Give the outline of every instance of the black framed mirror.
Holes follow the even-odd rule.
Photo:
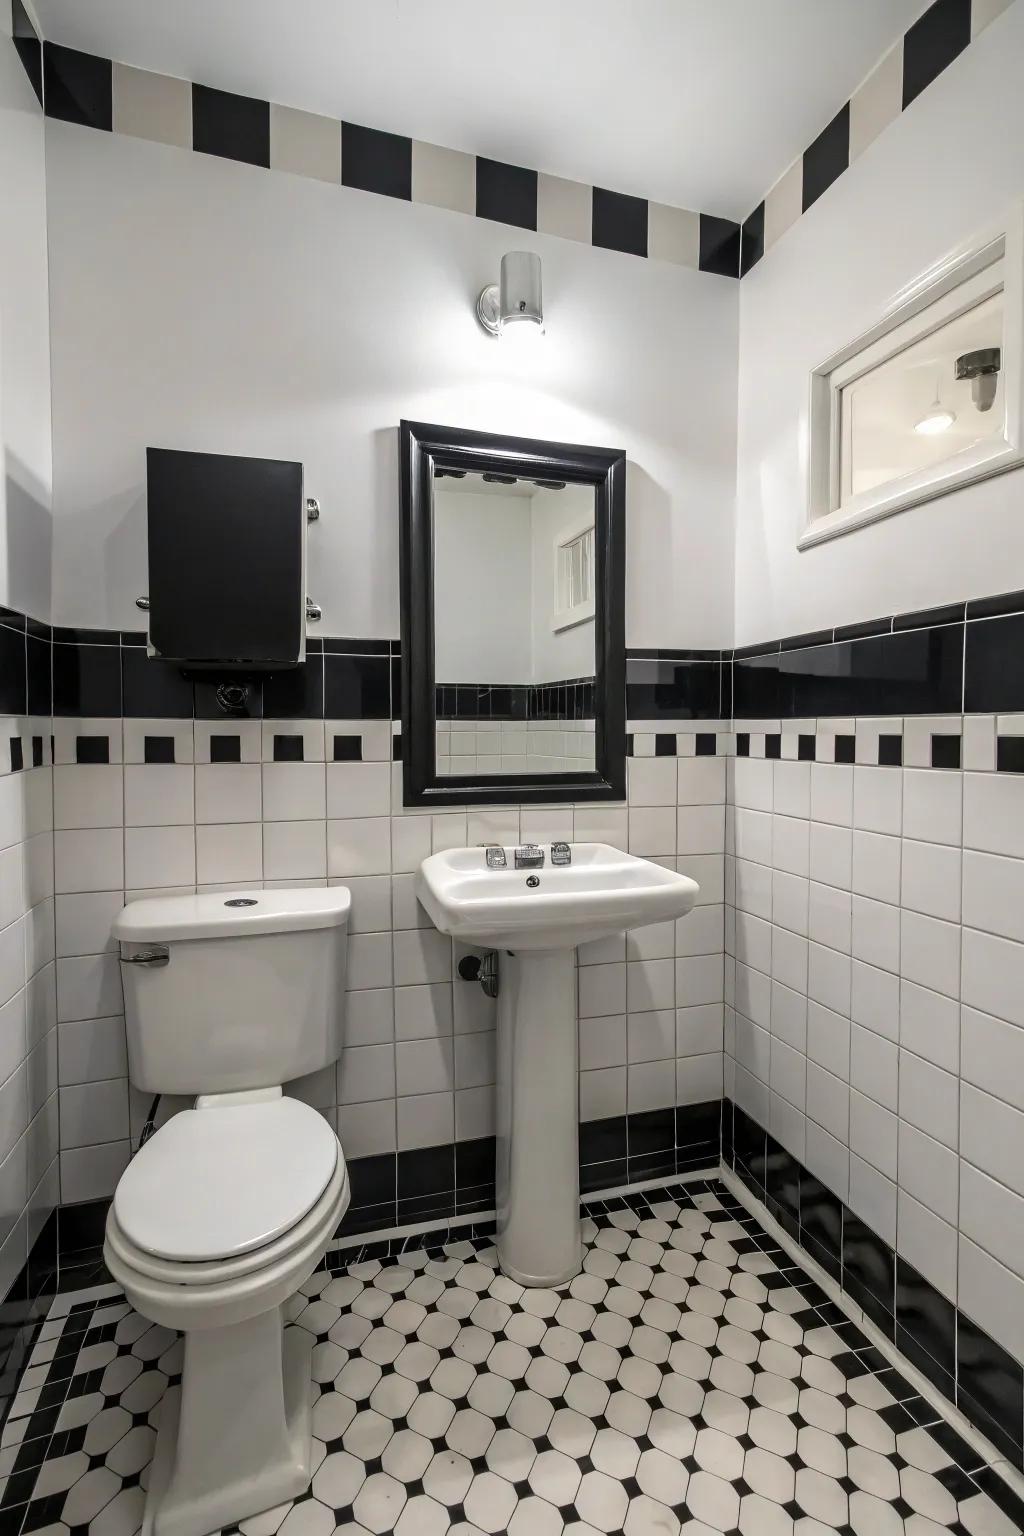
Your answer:
[[[404,801],[409,806],[583,801],[625,798],[625,454],[617,450],[514,437],[405,421],[401,423],[401,560],[402,746]]]

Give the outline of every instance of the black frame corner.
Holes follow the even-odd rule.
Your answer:
[[[464,804],[557,803],[625,799],[625,498],[626,456],[624,451],[487,433],[404,420],[400,424],[401,717],[404,804],[444,808]],[[594,487],[596,543],[595,684],[596,770],[586,774],[497,774],[483,779],[469,775],[439,777],[436,772],[433,583],[433,486],[435,465],[475,472],[488,471],[589,484]]]

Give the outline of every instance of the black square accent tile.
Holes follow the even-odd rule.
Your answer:
[[[849,165],[849,153],[850,108],[847,102],[803,154],[802,208],[805,212]]]
[[[399,763],[402,759],[402,736],[400,732],[395,732],[392,738],[392,760]]]
[[[33,767],[43,766],[44,761],[44,744],[42,735],[33,735],[32,740],[32,763]]]
[[[997,747],[996,766],[998,771],[1024,773],[1024,737],[1010,736],[998,736],[997,741]]]
[[[24,767],[23,745],[20,736],[14,736],[9,739],[9,744],[11,771],[16,772],[21,771]]]
[[[630,757],[635,756],[634,747],[634,733],[628,731],[625,738],[625,756]]]
[[[241,761],[241,744],[239,734],[212,734],[210,738],[210,757],[211,763],[237,763]]]
[[[270,160],[270,107],[268,101],[235,94],[199,84],[192,84],[193,150],[268,168]]]
[[[816,761],[816,736],[812,733],[799,733],[798,738],[798,761]]]
[[[677,746],[676,735],[671,733],[655,733],[655,756],[677,756]]]
[[[695,740],[695,756],[717,756],[717,737],[715,733],[707,732],[697,732]]]
[[[764,227],[765,205],[763,200],[743,223],[741,230],[741,249],[740,276],[745,275],[761,258],[764,252]]]
[[[903,43],[903,79],[902,102],[904,109],[969,45],[971,32],[971,0],[936,0],[906,32]]]
[[[105,131],[112,131],[112,61],[47,41],[44,45],[44,99],[46,116]]]
[[[43,101],[42,70],[42,47],[33,25],[20,0],[12,0],[12,34],[14,45],[34,91],[41,106]]]
[[[648,252],[648,205],[646,199],[594,187],[592,191],[592,245],[646,257]]]
[[[89,736],[78,735],[76,739],[76,762],[80,764],[106,764],[110,762],[109,743],[109,737],[105,735]]]
[[[358,735],[333,735],[333,761],[360,761],[362,757],[362,738]]]
[[[878,739],[878,766],[901,766],[903,757],[903,740],[900,734],[881,734]]]
[[[537,228],[537,192],[538,180],[536,171],[477,156],[476,161],[476,216],[532,230]]]
[[[853,764],[855,760],[855,736],[850,734],[837,734],[834,739],[834,759],[836,763],[845,764]]]
[[[736,738],[736,755],[739,757],[748,757],[750,754],[750,737],[749,733],[739,732]]]
[[[294,762],[300,762],[304,760],[304,744],[302,735],[288,734],[275,734],[273,748],[273,761]]]
[[[768,733],[765,737],[765,757],[769,759],[779,759],[781,756],[781,733]]]
[[[737,222],[701,213],[699,217],[699,270],[737,278],[740,273],[740,226]]]
[[[408,137],[343,121],[341,128],[342,140],[342,165],[341,180],[343,185],[406,200],[411,200],[412,143]]]
[[[173,736],[144,735],[144,759],[146,764],[173,764],[175,760],[175,741]]]
[[[931,737],[931,764],[932,768],[959,769],[961,765],[961,738],[959,734],[943,734],[933,733]]]

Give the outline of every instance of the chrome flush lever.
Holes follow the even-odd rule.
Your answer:
[[[152,967],[162,967],[169,964],[169,948],[165,945],[155,945],[131,955],[121,955],[122,963]]]

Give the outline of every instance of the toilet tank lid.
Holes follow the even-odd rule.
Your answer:
[[[129,902],[112,923],[113,937],[124,942],[156,942],[314,930],[346,926],[352,899],[347,887],[227,891],[148,898]]]

